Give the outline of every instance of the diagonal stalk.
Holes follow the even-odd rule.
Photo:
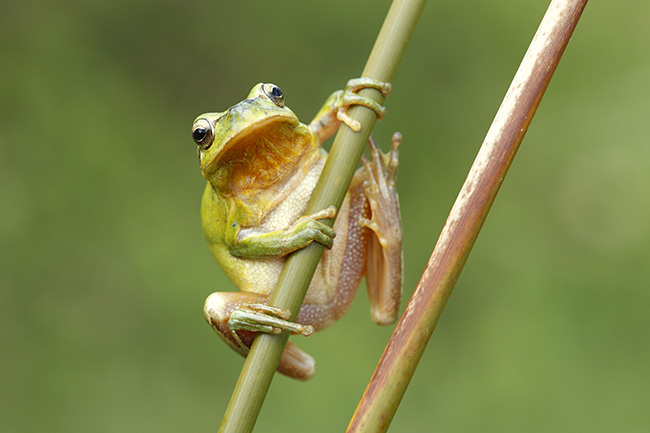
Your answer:
[[[258,334],[247,357],[221,424],[219,432],[248,432],[252,431],[289,336],[286,331],[280,335]],[[362,130],[356,134],[344,125],[339,129],[326,164],[306,210],[308,214],[334,205],[340,207],[371,131],[377,119],[373,110],[354,105],[347,113],[362,124]],[[392,81],[424,4],[425,0],[394,0],[388,13],[363,72],[362,76],[388,82]],[[307,247],[295,252],[287,259],[269,304],[292,311],[294,320],[299,310],[323,250],[323,245],[313,243]],[[372,89],[363,89],[359,93],[382,103],[384,99],[379,91]]]
[[[347,431],[351,433],[386,432],[462,269],[500,187],[585,6],[588,0],[553,0],[545,15],[498,111],[466,180],[451,211],[422,277],[385,350],[351,421]]]

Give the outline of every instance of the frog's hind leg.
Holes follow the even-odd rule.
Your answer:
[[[369,215],[360,218],[358,222],[369,230],[367,264],[365,273],[370,300],[372,317],[376,323],[385,325],[393,323],[397,317],[401,297],[403,270],[402,265],[402,230],[397,193],[395,183],[398,165],[398,152],[402,137],[398,132],[392,136],[392,145],[388,154],[383,154],[371,136],[369,144],[371,160],[362,159],[366,179],[362,184],[369,206]]]
[[[217,292],[210,295],[206,300],[204,308],[204,315],[207,321],[222,339],[233,349],[243,356],[247,355],[257,332],[280,333],[285,330],[310,336],[314,329],[308,325],[303,325],[287,321],[290,315],[287,311],[268,306],[269,296],[248,292]],[[293,378],[304,380],[311,378],[315,371],[315,362],[313,358],[289,341],[284,351],[278,367],[279,372]]]
[[[334,242],[332,249],[325,251],[296,321],[313,325],[316,330],[325,328],[343,316],[351,304],[362,277],[366,275],[372,318],[377,324],[386,325],[393,323],[397,317],[401,297],[402,277],[402,234],[398,200],[395,184],[398,162],[398,152],[401,136],[393,135],[393,145],[388,155],[382,154],[374,141],[370,142],[371,161],[363,160],[363,167],[356,172],[351,183],[348,195],[342,205],[334,227],[338,239],[348,240],[344,242]],[[309,295],[328,293],[325,299]]]
[[[401,135],[395,134],[390,152],[386,155],[382,154],[374,141],[370,142],[371,161],[363,160],[363,167],[354,174],[348,195],[342,205],[334,226],[337,238],[347,242],[334,242],[332,249],[325,251],[298,316],[297,322],[313,325],[316,330],[326,328],[345,314],[351,304],[362,277],[365,275],[370,299],[370,311],[375,322],[381,325],[389,325],[397,319],[402,289],[402,227],[399,214],[399,206],[395,184],[398,163],[397,159]],[[328,293],[325,299],[309,295]]]

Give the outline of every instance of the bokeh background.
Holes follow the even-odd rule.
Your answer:
[[[390,1],[262,2],[101,0],[92,2],[23,0],[3,3],[0,10],[0,432],[141,432],[216,431],[243,361],[220,342],[202,318],[202,300],[214,290],[234,290],[211,257],[200,230],[199,206],[203,185],[189,131],[193,118],[204,111],[220,111],[241,100],[259,80],[281,85],[290,107],[307,123],[330,93],[361,72]],[[391,431],[515,432],[519,431],[640,432],[650,430],[650,130],[649,2],[643,0],[589,3],[391,427]],[[374,132],[385,148],[394,129],[404,133],[399,181],[405,237],[405,302],[409,298],[490,123],[549,2],[500,0],[488,2],[432,1],[426,6],[387,101],[388,114]],[[317,358],[318,374],[307,384],[276,376],[257,425],[259,432],[304,431],[343,432],[392,330],[372,324],[363,286],[349,314],[333,327],[298,343]]]

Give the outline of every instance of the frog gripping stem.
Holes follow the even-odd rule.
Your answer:
[[[348,115],[348,110],[352,105],[362,106],[368,108],[374,112],[379,120],[383,118],[386,111],[385,107],[372,99],[357,93],[361,90],[368,88],[378,90],[384,98],[389,95],[392,89],[392,85],[390,83],[365,77],[352,79],[348,81],[344,90],[340,90],[331,94],[309,125],[309,127],[316,135],[321,143],[333,135],[342,123],[349,127],[354,132],[360,132],[362,123]]]
[[[239,433],[252,432],[277,366],[280,362],[289,336],[284,333],[278,336],[259,334],[255,341],[247,358],[224,415],[220,428],[220,433]],[[335,204],[339,209],[349,183],[352,178],[377,117],[375,111],[358,109],[352,113],[363,127],[357,134],[348,128],[341,128],[334,141],[330,155],[307,206],[307,213]],[[424,1],[415,0],[393,1],[362,74],[380,81],[391,82],[394,77],[424,5]],[[270,301],[271,304],[295,311],[302,303],[323,251],[318,245],[311,245],[292,254],[285,263]],[[328,128],[325,119],[333,117],[338,122],[336,114],[326,113],[321,110],[309,127],[321,142],[334,133],[338,127]],[[341,183],[339,179],[348,179]],[[338,188],[331,187],[338,183]]]
[[[353,132],[359,132],[361,128],[360,122],[350,117],[347,112],[351,105],[360,105],[372,109],[376,114],[378,120],[382,120],[385,115],[386,110],[384,106],[369,98],[357,94],[358,91],[365,88],[372,88],[381,92],[382,96],[386,97],[392,92],[392,84],[368,78],[356,78],[348,81],[345,89],[342,93],[340,107],[337,111],[336,116],[339,120],[347,125]]]

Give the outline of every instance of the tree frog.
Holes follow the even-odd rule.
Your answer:
[[[310,215],[303,215],[327,156],[320,144],[334,133],[342,122],[358,132],[360,125],[347,115],[347,109],[354,104],[370,107],[382,118],[385,109],[374,101],[356,93],[363,88],[376,88],[386,96],[390,91],[390,84],[362,78],[350,80],[344,90],[333,93],[309,125],[303,124],[285,104],[283,92],[275,84],[261,83],[253,87],[246,99],[225,111],[201,114],[193,123],[192,136],[197,145],[202,175],[208,180],[203,194],[201,210],[203,232],[212,254],[240,292],[216,292],[207,297],[204,308],[205,318],[221,338],[233,349],[245,356],[256,332],[279,333],[285,331],[307,335],[331,325],[348,310],[362,276],[366,277],[372,317],[377,324],[392,324],[397,316],[402,288],[402,232],[395,184],[401,135],[394,134],[389,154],[383,154],[371,138],[369,145],[370,160],[363,159],[340,209],[327,208]],[[267,304],[288,254],[315,241],[326,247],[295,323],[290,321],[290,312],[272,307]],[[294,378],[308,380],[315,372],[315,360],[289,341],[277,371]],[[320,220],[336,217],[333,229]]]

